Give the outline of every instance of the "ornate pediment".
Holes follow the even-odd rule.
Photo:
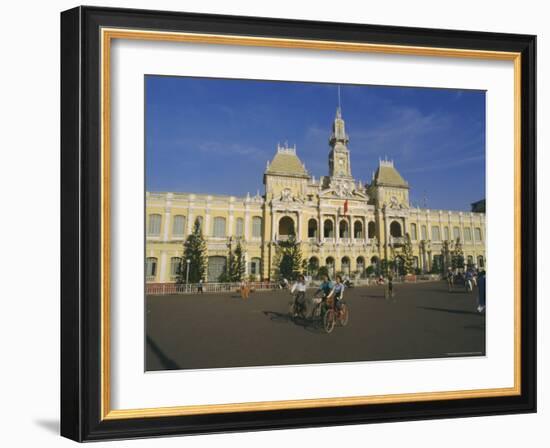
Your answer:
[[[394,196],[393,195],[390,199],[388,206],[388,208],[392,209],[393,210],[401,210],[410,208],[405,204],[401,203],[399,203],[398,199]]]
[[[364,201],[368,201],[368,197],[365,193],[354,190],[348,191],[350,190],[343,190],[330,188],[320,192],[319,196],[324,199],[348,199]]]
[[[290,188],[286,188],[281,191],[281,194],[277,197],[273,199],[273,203],[282,204],[303,204],[304,200],[301,198],[297,196],[293,195],[292,191]]]

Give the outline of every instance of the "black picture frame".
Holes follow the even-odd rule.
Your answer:
[[[78,7],[61,13],[61,340],[61,435],[79,441],[305,427],[536,412],[536,55],[536,36],[526,35],[290,20],[92,7]],[[514,52],[521,53],[521,255],[521,395],[513,396],[279,410],[106,420],[101,418],[101,260],[100,109],[101,88],[100,77],[100,31],[102,27],[314,40]]]

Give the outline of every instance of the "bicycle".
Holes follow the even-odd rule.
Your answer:
[[[334,329],[337,322],[343,327],[347,325],[349,321],[349,314],[350,314],[348,305],[342,300],[339,301],[339,305],[337,307],[334,298],[325,298],[316,307],[312,313],[312,317],[318,307],[319,318],[321,316],[324,331],[329,335]]]
[[[290,318],[298,317],[298,316],[305,320],[306,316],[306,311],[307,307],[306,306],[305,293],[299,292],[293,295],[294,299],[289,303],[289,314]]]

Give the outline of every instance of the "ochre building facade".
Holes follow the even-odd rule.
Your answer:
[[[183,251],[183,243],[198,219],[207,245],[207,281],[216,281],[224,269],[229,248],[239,240],[245,250],[246,274],[257,279],[274,279],[276,270],[273,262],[279,242],[294,237],[301,245],[302,253],[312,270],[326,265],[331,273],[364,274],[369,266],[379,267],[383,260],[403,263],[401,256],[408,234],[411,240],[415,266],[424,273],[449,265],[449,250],[460,240],[466,264],[482,268],[486,267],[485,238],[485,213],[466,211],[436,210],[411,206],[409,202],[409,185],[398,172],[392,161],[381,160],[369,184],[358,181],[352,176],[349,140],[341,113],[338,108],[329,140],[328,175],[317,179],[310,175],[298,155],[295,147],[278,146],[273,159],[268,162],[263,176],[264,194],[244,197],[172,192],[146,192],[146,281],[152,283],[174,282]]]

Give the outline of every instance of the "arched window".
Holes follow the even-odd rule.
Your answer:
[[[449,228],[450,227],[445,226],[444,229],[444,240],[447,241],[450,239]]]
[[[427,227],[424,225],[422,225],[421,228],[421,239],[423,240],[427,240]]]
[[[440,241],[440,230],[439,226],[432,226],[432,240],[435,241]]]
[[[156,278],[157,268],[157,258],[153,257],[148,257],[146,258],[145,267],[145,273],[146,279],[147,281],[151,281],[155,279]]]
[[[288,216],[285,216],[280,219],[279,224],[279,230],[278,232],[279,236],[287,237],[296,235],[295,234],[294,226],[294,222],[292,218]]]
[[[185,216],[181,215],[175,215],[173,221],[173,236],[182,236],[184,235],[185,225]]]
[[[342,265],[342,270],[345,275],[349,275],[350,271],[350,259],[347,257],[343,257],[341,261]]]
[[[332,220],[328,219],[324,221],[324,237],[327,238],[333,238],[334,236],[334,231],[333,224]]]
[[[179,257],[173,257],[171,258],[170,267],[170,273],[171,279],[173,279],[178,276],[179,272],[181,268],[181,258]]]
[[[379,258],[376,256],[372,256],[370,260],[370,263],[374,270],[374,272],[378,273],[379,269]]]
[[[346,220],[342,220],[339,224],[339,237],[342,238],[349,238],[349,226],[347,221]]]
[[[476,243],[477,242],[481,242],[482,240],[482,236],[481,229],[479,228],[475,228],[474,233]]]
[[[393,237],[401,237],[402,235],[401,225],[399,222],[395,221],[393,221],[390,225],[390,235]]]
[[[160,234],[161,222],[161,215],[159,214],[151,214],[148,218],[148,223],[147,232],[149,236],[159,236]]]
[[[464,230],[464,239],[466,242],[470,242],[472,238],[471,237],[471,231],[470,227],[465,227]]]
[[[411,226],[411,240],[417,240],[417,225],[414,223],[412,223]]]
[[[236,219],[235,226],[235,236],[238,237],[243,237],[244,235],[244,219],[239,217],[239,218]]]
[[[226,219],[223,217],[216,217],[214,218],[213,227],[213,236],[218,238],[222,238],[226,236]]]
[[[309,219],[308,222],[308,238],[316,238],[317,236],[318,231],[317,226],[317,220],[313,219]]]
[[[356,259],[357,272],[358,270],[361,276],[364,273],[365,269],[365,262],[364,257],[360,256]]]
[[[375,238],[376,232],[376,226],[374,221],[370,221],[368,224],[368,238],[373,239],[371,238]]]
[[[468,255],[467,258],[467,266],[469,267],[473,266],[473,257],[470,255]]]
[[[357,220],[354,224],[354,238],[359,239],[363,238],[363,225],[361,221]]]
[[[252,234],[253,238],[261,238],[262,234],[262,218],[255,215],[252,219]]]
[[[260,275],[261,262],[260,258],[255,257],[251,259],[249,266],[250,270],[250,274],[256,276]]]
[[[212,256],[208,258],[208,278],[207,276],[209,282],[215,282],[219,281],[220,276],[225,272],[226,268],[226,261],[227,263],[226,257],[220,256]]]
[[[319,260],[317,257],[313,256],[308,261],[308,274],[313,276],[314,275],[316,274],[319,269]]]
[[[454,226],[456,227],[453,227],[453,238],[455,241],[461,237],[460,232],[460,228],[458,226]]]
[[[480,255],[479,257],[478,255],[478,268],[484,268],[484,257]]]

